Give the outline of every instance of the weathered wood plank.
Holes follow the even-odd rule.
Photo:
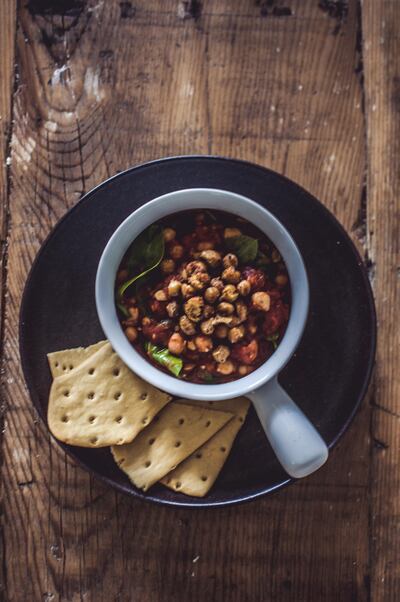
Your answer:
[[[12,96],[14,81],[14,61],[16,18],[16,2],[11,0],[0,3],[0,336],[2,340],[4,321],[5,282],[7,259],[7,245],[8,223],[9,161],[8,157],[11,129]],[[6,595],[7,583],[7,570],[6,549],[3,515],[0,520],[0,599]],[[3,455],[1,449],[4,414],[2,406],[0,412],[0,457],[3,462]],[[5,488],[0,481],[0,492],[1,506],[4,502]]]
[[[374,441],[371,475],[372,529],[371,533],[372,599],[383,601],[397,600],[400,589],[400,544],[398,534],[400,519],[400,454],[400,330],[398,326],[398,311],[400,304],[400,282],[399,278],[400,252],[399,202],[400,192],[400,177],[398,164],[400,123],[399,44],[400,4],[392,1],[374,2],[368,0],[363,3],[363,56],[364,60],[368,161],[368,180],[367,228],[368,249],[377,308],[379,331],[374,396],[372,435]]]
[[[273,497],[238,508],[203,512],[162,509],[129,500],[106,489],[73,464],[49,439],[45,427],[38,422],[27,396],[18,360],[17,329],[19,301],[30,264],[49,230],[82,193],[112,173],[144,160],[170,154],[210,152],[253,160],[289,175],[322,199],[356,237],[361,207],[364,157],[360,83],[355,72],[357,19],[354,2],[346,19],[332,19],[313,1],[291,1],[291,17],[272,16],[272,8],[243,0],[195,3],[174,2],[116,2],[70,2],[71,10],[63,15],[43,10],[44,3],[33,2],[19,9],[18,63],[21,80],[15,101],[13,138],[9,291],[5,337],[7,419],[4,441],[5,462],[2,471],[8,494],[5,505],[7,545],[8,593],[11,600],[161,601],[179,599],[198,601],[309,600],[341,601],[367,600],[368,522],[368,409],[366,405],[326,467],[313,477]]]

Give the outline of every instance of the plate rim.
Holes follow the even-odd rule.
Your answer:
[[[183,507],[200,509],[213,507],[218,508],[236,505],[254,500],[266,495],[275,493],[298,480],[289,476],[284,480],[272,486],[265,487],[257,491],[232,499],[217,501],[208,501],[200,497],[197,503],[185,499],[181,501],[161,499],[150,494],[145,494],[137,489],[128,489],[85,464],[79,457],[75,455],[73,446],[69,446],[57,440],[49,430],[46,417],[33,401],[33,395],[34,387],[27,376],[29,372],[27,360],[22,352],[24,345],[24,317],[26,313],[28,292],[36,267],[42,256],[56,229],[73,214],[83,202],[87,202],[99,189],[108,185],[115,179],[124,177],[132,172],[137,171],[162,163],[186,160],[217,161],[240,165],[267,173],[295,189],[303,195],[310,197],[323,211],[326,217],[337,227],[347,244],[357,263],[363,281],[371,324],[368,359],[362,386],[351,411],[347,419],[342,425],[335,437],[327,444],[330,451],[334,448],[352,423],[368,390],[373,372],[375,361],[377,334],[377,321],[376,310],[373,293],[366,266],[355,244],[343,226],[332,212],[310,192],[293,180],[282,174],[262,165],[245,160],[219,155],[196,154],[192,155],[173,155],[139,163],[117,173],[104,180],[88,191],[61,217],[46,236],[36,254],[28,273],[21,299],[18,321],[18,342],[20,361],[25,382],[31,402],[53,440],[82,468],[91,475],[115,490],[135,498],[165,506],[178,508]]]

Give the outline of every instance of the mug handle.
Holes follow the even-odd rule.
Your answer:
[[[278,383],[278,379],[275,377],[261,387],[247,395],[252,401],[268,439],[279,461],[285,470],[291,477],[298,478],[307,476],[315,471],[325,463],[328,457],[328,447],[313,425]]]

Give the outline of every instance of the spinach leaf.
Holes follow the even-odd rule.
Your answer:
[[[277,332],[273,333],[273,334],[266,337],[268,341],[269,341],[272,343],[274,350],[276,350],[278,346],[278,344],[277,342],[279,338],[279,333]]]
[[[116,304],[118,308],[123,315],[127,317],[131,316],[130,315],[126,307],[122,304],[118,302]]]
[[[135,282],[147,274],[158,266],[163,258],[165,249],[162,229],[159,225],[155,224],[148,228],[135,240],[131,246],[127,263],[127,268],[130,272],[140,270],[141,271],[121,285],[118,290],[118,298],[122,298],[126,290]]]
[[[173,355],[165,348],[160,348],[156,346],[149,342],[147,342],[145,347],[148,354],[157,362],[165,367],[177,377],[178,377],[182,369],[183,365],[183,360]]]
[[[230,251],[236,254],[238,258],[240,263],[245,264],[255,260],[258,252],[258,240],[252,237],[245,235],[241,235],[233,237],[227,238],[225,241],[226,245]]]

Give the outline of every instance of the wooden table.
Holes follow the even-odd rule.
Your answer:
[[[2,282],[1,311],[3,404],[2,409],[2,494],[0,568],[2,599],[14,602],[41,601],[214,601],[223,602],[398,601],[400,594],[400,530],[399,243],[399,224],[395,211],[400,191],[400,3],[396,0],[331,1],[305,0],[207,0],[201,1],[34,0],[0,0],[0,171]],[[109,176],[139,162],[167,155],[195,153],[216,154],[248,159],[288,175],[321,199],[343,224],[365,258],[375,293],[379,324],[379,341],[375,374],[369,395],[351,428],[320,472],[275,495],[240,507],[202,511],[161,508],[127,498],[98,483],[72,462],[50,439],[28,399],[18,356],[18,309],[27,273],[38,249],[52,227],[85,192]]]

